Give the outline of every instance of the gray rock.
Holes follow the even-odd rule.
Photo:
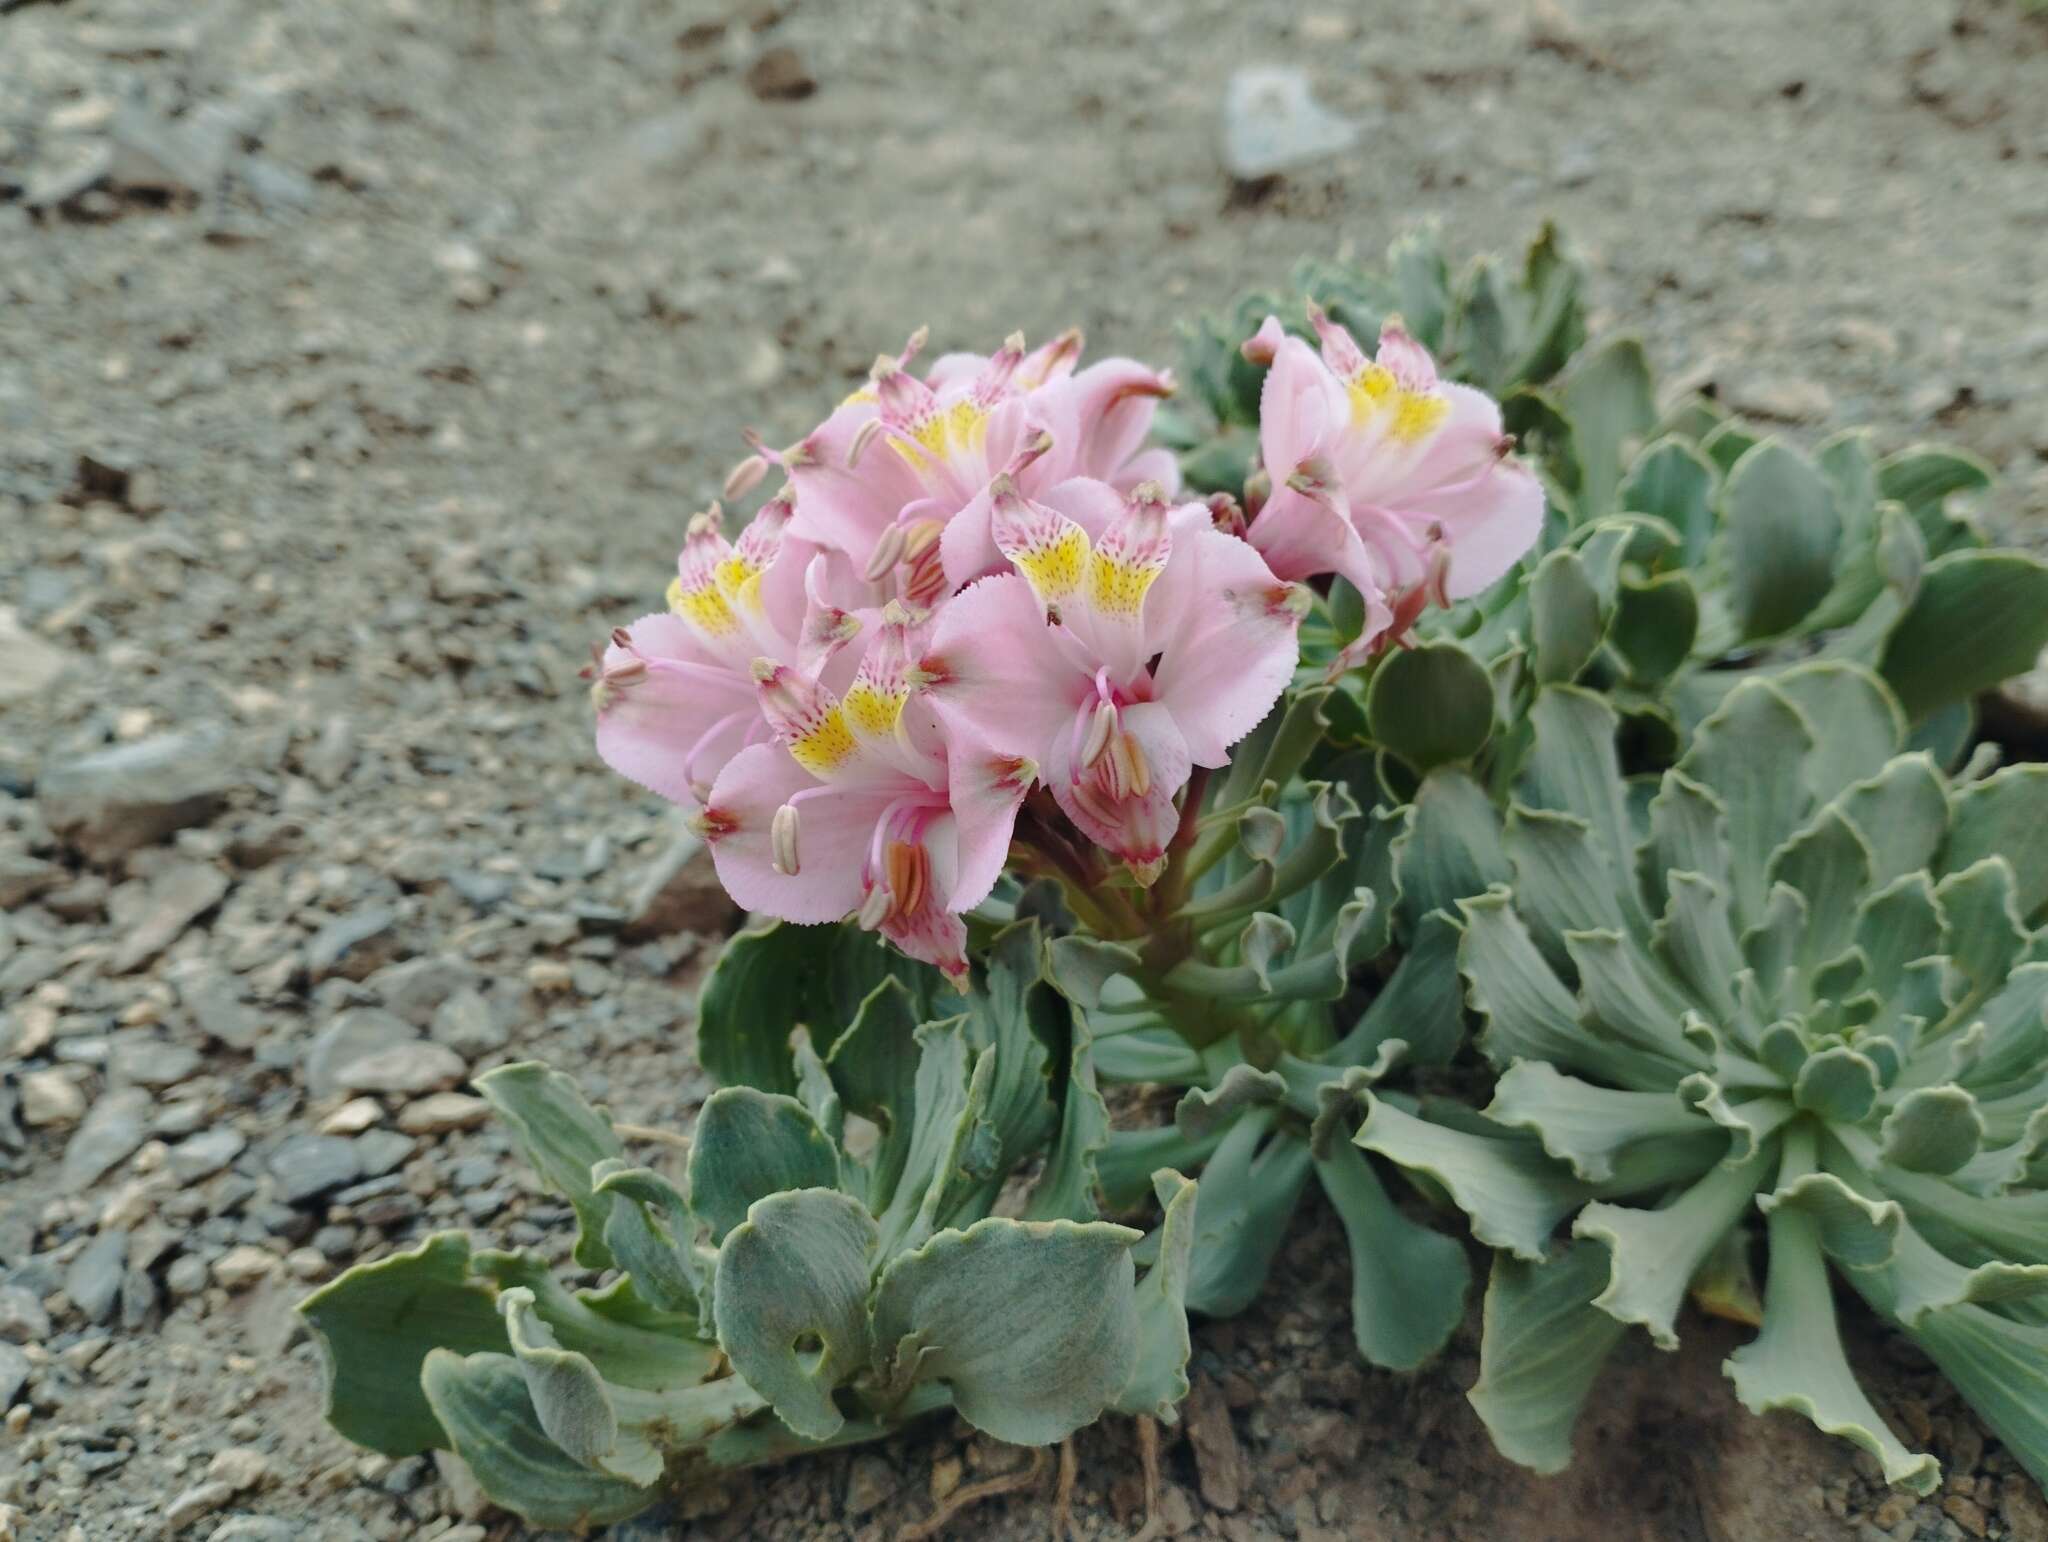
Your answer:
[[[331,789],[339,785],[355,766],[357,747],[352,723],[346,716],[337,714],[327,720],[317,741],[301,757],[303,767],[309,776],[323,788]]]
[[[364,981],[367,988],[376,993],[388,1011],[422,1029],[429,1027],[443,1004],[462,991],[474,992],[481,978],[475,966],[450,954],[412,959],[383,968]]]
[[[237,1516],[223,1521],[210,1535],[209,1542],[298,1542],[305,1534],[299,1524],[267,1517],[253,1516]]]
[[[152,1096],[140,1087],[123,1087],[107,1093],[97,1101],[68,1143],[58,1180],[60,1192],[78,1194],[132,1154],[143,1142]]]
[[[271,1155],[267,1165],[279,1183],[281,1197],[289,1204],[300,1204],[355,1181],[361,1174],[361,1159],[355,1144],[346,1138],[315,1135],[295,1135],[286,1139]]]
[[[336,976],[360,982],[402,954],[405,948],[398,931],[398,916],[389,907],[369,906],[340,917],[324,926],[306,945],[306,965],[309,978],[315,983]]]
[[[17,613],[12,607],[0,607],[0,702],[22,701],[40,694],[54,683],[71,661],[69,655],[20,625]]]
[[[235,982],[223,972],[210,970],[181,985],[181,992],[196,1024],[207,1035],[233,1049],[244,1051],[251,1049],[261,1036],[264,1027],[260,1017],[241,1001]]]
[[[152,1276],[144,1269],[130,1267],[123,1275],[120,1300],[122,1328],[132,1332],[144,1327],[160,1305],[160,1293]]]
[[[415,1095],[452,1087],[467,1076],[467,1067],[462,1058],[443,1045],[422,1039],[391,1045],[343,1064],[336,1073],[339,1086],[345,1091]]]
[[[90,1323],[99,1324],[111,1317],[120,1295],[128,1247],[127,1233],[120,1231],[102,1231],[73,1259],[65,1279],[65,1291]]]
[[[509,1031],[499,1020],[488,999],[476,990],[465,989],[457,992],[442,1003],[434,1015],[431,1030],[432,1038],[468,1060],[474,1061],[503,1048],[509,1043]]]
[[[108,1063],[109,1075],[114,1082],[157,1088],[172,1086],[192,1076],[203,1062],[200,1052],[192,1045],[169,1041],[155,1034],[139,1033],[119,1036],[110,1048]]]
[[[741,914],[718,879],[707,847],[694,835],[678,827],[666,848],[640,876],[628,901],[623,935],[630,941],[642,941],[686,930],[714,935],[728,930]]]
[[[11,1344],[0,1343],[0,1411],[11,1407],[26,1384],[31,1371],[30,1362],[22,1350]]]
[[[0,911],[12,910],[55,886],[64,876],[64,870],[59,865],[36,858],[18,847],[0,848]]]
[[[36,1295],[20,1284],[0,1285],[0,1340],[15,1343],[44,1343],[50,1338],[51,1323],[47,1312]]]
[[[1361,129],[1356,122],[1333,113],[1316,101],[1307,73],[1293,66],[1247,66],[1234,71],[1225,90],[1223,152],[1226,169],[1238,180],[1255,181],[1280,174],[1346,150],[1357,142]]]
[[[192,922],[220,903],[230,887],[226,875],[208,862],[179,862],[168,867],[144,885],[133,881],[115,890],[109,907],[119,940],[106,968],[112,974],[130,973],[154,958],[180,936]]]
[[[170,1149],[167,1160],[170,1171],[182,1183],[189,1184],[210,1176],[224,1168],[238,1156],[246,1146],[246,1138],[234,1127],[221,1125],[195,1135]]]
[[[211,820],[241,780],[230,760],[226,735],[219,727],[207,726],[106,749],[44,769],[37,785],[39,810],[53,833],[94,862],[107,862],[160,840],[178,830]]]
[[[376,1177],[391,1173],[410,1157],[418,1143],[414,1138],[394,1130],[379,1129],[366,1132],[355,1139],[362,1171],[365,1177]]]
[[[188,1253],[173,1261],[166,1271],[165,1284],[173,1299],[188,1298],[204,1290],[210,1277],[208,1262],[204,1257]]]
[[[848,1519],[857,1519],[878,1508],[901,1487],[901,1478],[886,1461],[871,1455],[856,1456],[849,1467],[845,1507]]]
[[[411,1041],[417,1036],[409,1024],[388,1012],[374,1008],[354,1008],[338,1014],[313,1040],[306,1053],[303,1070],[307,1090],[315,1099],[326,1098],[342,1089],[338,1074],[344,1066],[382,1049]]]

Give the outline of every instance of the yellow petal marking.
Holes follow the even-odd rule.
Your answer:
[[[1031,585],[1041,601],[1050,604],[1069,596],[1078,590],[1090,566],[1091,545],[1085,530],[1071,521],[1063,521],[1052,538],[1011,554],[1012,563]]]
[[[721,636],[737,629],[738,621],[716,581],[702,582],[686,590],[679,578],[672,581],[666,594],[670,611],[682,617],[707,636]]]
[[[855,753],[857,745],[839,707],[832,707],[814,725],[789,742],[790,753],[804,769],[821,778],[826,777]]]
[[[1140,615],[1146,594],[1164,565],[1153,563],[1135,563],[1120,555],[1095,549],[1090,563],[1091,601],[1098,612],[1133,621]]]
[[[853,730],[864,738],[879,739],[893,735],[908,696],[907,690],[885,690],[866,680],[856,680],[842,701],[842,713]]]
[[[1450,404],[1443,392],[1415,392],[1402,386],[1387,366],[1370,362],[1347,383],[1353,423],[1361,427],[1383,411],[1391,415],[1386,427],[1387,436],[1400,444],[1416,444],[1433,433],[1448,415]]]

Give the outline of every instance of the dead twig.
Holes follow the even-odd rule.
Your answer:
[[[1157,1422],[1149,1417],[1140,1416],[1136,1420],[1140,1456],[1144,1482],[1145,1520],[1140,1529],[1130,1537],[1129,1542],[1154,1542],[1164,1534],[1164,1519],[1160,1512],[1159,1430]]]
[[[1043,1477],[1048,1464],[1048,1450],[1042,1447],[1035,1450],[1031,1460],[1025,1467],[958,1489],[926,1518],[903,1527],[897,1534],[896,1542],[922,1542],[937,1535],[943,1527],[965,1510],[988,1499],[1032,1487]]]

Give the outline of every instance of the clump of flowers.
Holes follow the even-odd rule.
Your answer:
[[[1319,601],[1305,580],[1341,572],[1368,598],[1369,621],[1332,668],[1362,660],[1406,629],[1431,599],[1445,602],[1492,584],[1536,538],[1543,493],[1502,432],[1499,407],[1477,389],[1439,380],[1427,350],[1391,324],[1369,360],[1343,327],[1316,311],[1320,356],[1270,318],[1244,349],[1272,364],[1264,445],[1276,489],[1248,522],[1233,499],[1179,500],[1173,455],[1142,447],[1172,375],[1122,358],[1078,369],[1078,332],[1032,351],[1015,335],[990,355],[948,354],[917,376],[922,331],[811,432],[781,451],[758,446],[727,483],[742,492],[776,469],[784,482],[734,540],[716,506],[691,520],[667,608],[616,632],[593,673],[598,749],[617,770],[692,811],[726,886],[748,910],[805,925],[849,918],[959,982],[968,972],[964,915],[989,897],[1011,853],[1091,887],[1113,866],[1139,891],[1156,884],[1207,779],[1279,700],[1298,670],[1298,625]]]

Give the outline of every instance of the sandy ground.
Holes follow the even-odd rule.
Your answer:
[[[1591,266],[1597,329],[1641,332],[1662,369],[1807,436],[1867,420],[1887,447],[1939,436],[1982,453],[2006,478],[1986,517],[2025,540],[2048,524],[2048,24],[1994,0],[1617,0],[1298,7],[1252,0],[1027,5],[369,0],[79,0],[0,4],[0,631],[0,1340],[28,1372],[0,1440],[0,1495],[33,1540],[519,1537],[426,1463],[364,1458],[320,1425],[317,1359],[288,1311],[312,1278],[441,1224],[537,1244],[562,1230],[490,1129],[439,1130],[394,1095],[366,1133],[310,1139],[345,1096],[322,1085],[317,1045],[420,1028],[470,1070],[533,1054],[573,1070],[624,1119],[683,1125],[708,1087],[689,1059],[689,1003],[708,948],[691,932],[622,941],[636,885],[668,841],[663,811],[597,765],[577,669],[609,625],[657,603],[683,524],[742,451],[742,427],[791,440],[921,322],[947,347],[1084,325],[1094,350],[1168,357],[1175,318],[1317,253],[1373,254],[1414,221],[1438,219],[1457,250],[1514,248],[1555,217]],[[1495,1458],[1460,1395],[1476,1371],[1475,1322],[1440,1367],[1411,1382],[1361,1370],[1347,1341],[1347,1276],[1328,1216],[1307,1214],[1263,1303],[1198,1335],[1198,1392],[1165,1453],[1164,1529],[1173,1536],[1466,1539],[2048,1539],[2048,1507],[1908,1350],[1857,1322],[1854,1349],[1894,1421],[1944,1459],[1950,1483],[1928,1502],[1885,1496],[1868,1465],[1790,1419],[1744,1417],[1715,1371],[1735,1335],[1697,1322],[1675,1361],[1638,1345],[1591,1413],[1572,1475],[1541,1482]],[[618,1535],[879,1539],[930,1510],[933,1496],[1024,1459],[947,1426],[692,1497]],[[219,735],[157,748],[204,792],[202,816],[165,844],[89,857],[51,832],[36,794],[77,756],[196,729]],[[1328,105],[1364,123],[1359,145],[1256,193],[1232,187],[1217,153],[1223,82],[1244,61],[1304,63]],[[1078,1530],[1121,1538],[1143,1520],[1132,1431],[1119,1425],[1079,1441]],[[1047,1536],[1051,1478],[964,1518],[954,1535]]]

